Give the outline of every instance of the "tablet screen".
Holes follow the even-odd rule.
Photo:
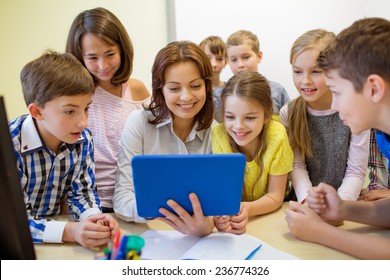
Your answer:
[[[149,155],[135,156],[132,160],[132,164],[134,188],[138,213],[141,217],[150,218],[154,218],[158,216],[163,216],[159,212],[159,208],[163,207],[172,210],[165,202],[169,199],[173,199],[191,214],[193,214],[191,203],[188,197],[191,192],[195,193],[198,197],[201,203],[204,216],[234,215],[239,212],[242,193],[246,160],[244,155],[240,154],[210,154],[206,155],[202,154],[190,155]]]

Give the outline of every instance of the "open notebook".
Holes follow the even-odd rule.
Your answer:
[[[296,257],[277,249],[257,238],[248,234],[237,235],[226,233],[214,232],[204,237],[199,237],[191,235],[184,235],[177,231],[169,230],[148,230],[141,235],[145,241],[145,245],[142,250],[141,259],[168,260],[189,259],[210,260],[238,260],[253,259],[284,260],[297,259]]]

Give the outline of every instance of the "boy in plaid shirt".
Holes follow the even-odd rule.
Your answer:
[[[93,146],[91,133],[87,128],[88,110],[95,87],[92,77],[79,61],[69,54],[61,54],[48,51],[38,58],[25,65],[20,75],[24,97],[29,113],[19,117],[9,123],[11,136],[17,161],[17,167],[24,196],[30,229],[34,243],[51,242],[76,242],[87,247],[93,247],[103,245],[115,236],[118,229],[118,224],[112,216],[102,214],[96,190],[94,177]],[[71,213],[78,222],[67,222],[53,221],[47,217],[61,213],[61,201],[65,196]]]

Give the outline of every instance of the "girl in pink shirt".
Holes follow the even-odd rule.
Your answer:
[[[96,8],[81,12],[73,21],[67,40],[66,51],[72,53],[88,70],[94,78],[96,89],[90,109],[88,126],[92,132],[94,141],[97,191],[102,205],[103,212],[113,212],[112,198],[114,193],[115,180],[118,157],[118,144],[126,119],[131,112],[143,108],[143,104],[148,104],[151,96],[142,81],[130,78],[132,72],[134,51],[131,41],[123,25],[113,13],[103,8]]]

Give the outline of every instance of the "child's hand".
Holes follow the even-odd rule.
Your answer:
[[[320,215],[321,213],[325,211],[326,207],[325,200],[325,194],[317,187],[312,187],[308,192],[308,196],[306,197],[304,205],[310,208],[315,212]]]
[[[160,213],[166,217],[158,217],[157,219],[166,223],[175,229],[182,233],[187,234],[191,234],[199,236],[203,236],[211,233],[214,227],[213,219],[210,217],[204,217],[200,202],[195,194],[191,193],[189,196],[192,206],[194,214],[191,216],[186,210],[173,200],[169,200],[167,203],[174,211],[176,213],[173,213],[168,210],[164,208],[160,208]]]
[[[216,216],[214,217],[213,218],[214,224],[218,231],[223,232],[230,232],[232,229],[230,221],[230,216]]]
[[[119,229],[119,225],[118,223],[113,216],[107,214],[103,214],[102,217],[96,222],[102,225],[107,226],[110,228],[111,232],[111,240],[114,240],[117,233]]]
[[[317,242],[318,235],[318,231],[321,225],[325,223],[314,211],[307,207],[299,203],[294,201],[289,201],[290,208],[285,211],[285,219],[288,225],[289,229],[294,236],[299,239],[312,242]]]
[[[390,196],[390,189],[379,189],[377,190],[372,190],[368,192],[362,193],[360,197],[359,196],[359,200],[368,201],[373,201],[385,198],[389,198]]]
[[[86,219],[79,222],[70,222],[66,224],[63,235],[63,241],[77,242],[83,246],[88,247],[97,247],[107,244],[111,239],[111,230],[110,226],[102,224],[102,222],[97,222],[105,219],[104,215],[100,214],[92,215]],[[115,223],[113,223],[113,227],[116,228]]]
[[[315,212],[321,216],[324,220],[330,223],[335,222],[335,224],[340,223],[343,219],[343,207],[344,203],[343,202],[337,193],[337,192],[333,187],[329,185],[324,183],[320,183],[317,187],[314,187],[309,190],[307,199],[309,208],[310,208]]]
[[[249,219],[248,211],[246,206],[245,203],[241,203],[240,208],[240,212],[236,215],[231,217],[230,222],[232,230],[231,229],[230,233],[237,234],[241,234],[245,232],[246,228],[246,224],[248,223]]]

